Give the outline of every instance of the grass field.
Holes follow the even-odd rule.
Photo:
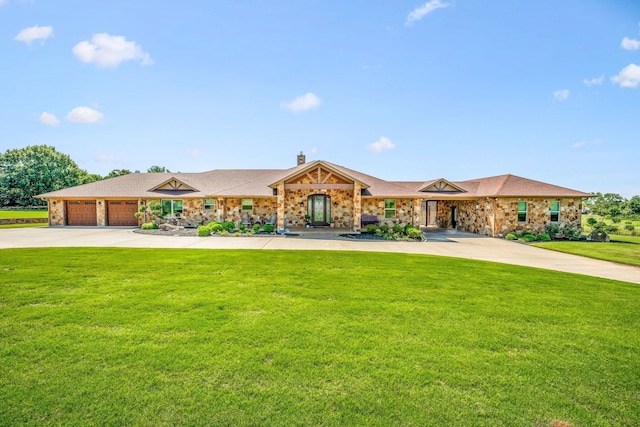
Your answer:
[[[533,246],[551,250],[603,260],[636,266],[640,266],[640,243],[624,242],[611,243],[578,241],[574,242],[564,241],[558,241],[556,242],[538,242],[533,244]]]
[[[0,210],[0,218],[47,218],[48,214],[47,210]]]
[[[454,425],[458,426],[499,425],[547,426],[556,419],[578,426],[640,425],[640,286],[595,278],[477,261],[417,255],[302,251],[241,251],[54,248],[0,250],[0,425]]]

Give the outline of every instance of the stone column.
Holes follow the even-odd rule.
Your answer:
[[[354,183],[353,206],[353,219],[354,223],[353,228],[354,231],[360,231],[362,210],[361,185],[358,183]]]
[[[223,222],[224,222],[224,198],[220,197],[216,199],[216,217],[217,217],[216,221]]]
[[[285,189],[284,182],[282,182],[277,185],[277,206],[276,210],[277,218],[277,230],[286,228],[285,217]]]
[[[107,210],[106,201],[103,199],[97,199],[96,201],[97,207],[96,205],[97,213],[97,226],[102,226],[102,227],[106,226],[106,216]]]
[[[419,199],[413,199],[413,212],[412,225],[419,228],[421,223],[421,200]]]

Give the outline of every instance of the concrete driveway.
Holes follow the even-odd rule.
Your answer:
[[[462,232],[441,230],[428,232],[428,242],[386,242],[349,239],[327,234],[316,233],[296,236],[214,237],[209,238],[149,235],[134,233],[133,229],[113,228],[67,228],[38,227],[28,228],[0,229],[0,248],[57,247],[103,247],[220,249],[323,250],[388,252],[437,255],[498,262],[594,276],[640,284],[640,268],[550,251],[500,239],[490,238]]]

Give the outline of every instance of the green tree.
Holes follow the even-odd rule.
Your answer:
[[[37,145],[18,149],[10,149],[0,155],[0,206],[24,206],[45,205],[44,201],[34,198],[36,195],[89,182],[94,176],[79,168],[77,164],[67,155],[57,152],[54,147],[43,145]]]
[[[630,214],[640,214],[640,197],[639,195],[635,195],[625,202],[625,210]]]
[[[107,175],[103,178],[107,179],[119,176],[130,174],[133,172],[127,169],[114,169]]]
[[[171,172],[170,170],[165,167],[161,166],[159,166],[153,165],[155,166],[151,166],[147,171],[149,173],[167,173]]]
[[[599,215],[612,215],[616,216],[620,214],[625,199],[618,194],[614,193],[596,193],[596,197],[593,201],[591,207],[592,213]]]

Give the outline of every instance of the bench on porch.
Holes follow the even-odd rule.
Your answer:
[[[379,221],[376,215],[361,215],[361,227],[365,227],[367,225],[371,224],[378,225]]]

